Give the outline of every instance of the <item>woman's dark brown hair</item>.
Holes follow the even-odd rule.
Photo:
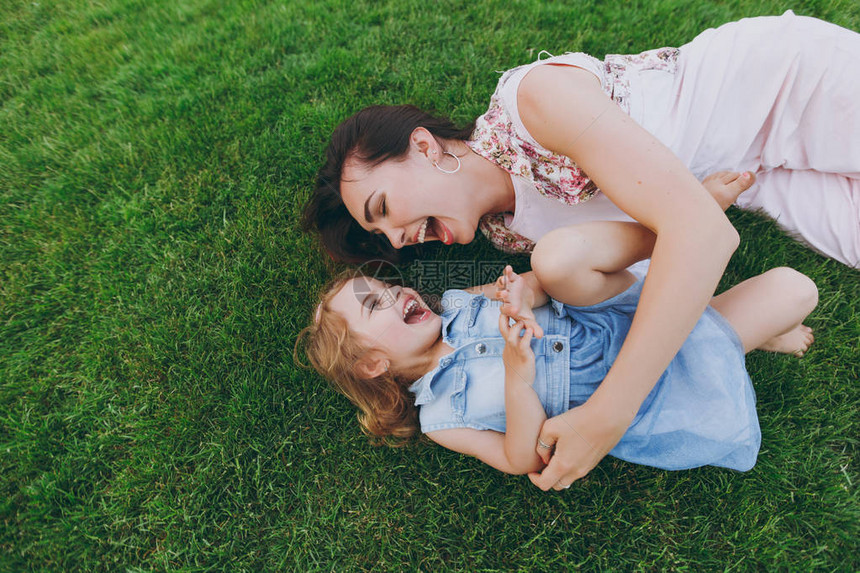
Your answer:
[[[326,159],[317,176],[316,187],[304,210],[301,224],[304,230],[318,232],[324,247],[333,259],[343,262],[358,263],[376,259],[398,262],[403,259],[402,253],[392,247],[385,236],[367,232],[351,216],[341,198],[341,183],[344,164],[348,159],[356,159],[371,168],[387,160],[403,160],[409,148],[409,139],[415,128],[422,127],[438,138],[464,140],[469,138],[474,128],[474,122],[464,128],[458,128],[450,120],[432,115],[410,105],[396,106],[373,106],[365,108],[344,121],[335,129],[326,152]]]

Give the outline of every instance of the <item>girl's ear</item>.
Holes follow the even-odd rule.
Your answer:
[[[362,356],[355,364],[356,371],[362,379],[372,379],[377,377],[388,370],[389,366],[389,361],[380,353],[375,351],[371,351]]]

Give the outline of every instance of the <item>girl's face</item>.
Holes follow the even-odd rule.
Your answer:
[[[441,338],[441,318],[429,309],[417,292],[411,289],[390,285],[369,277],[357,277],[347,282],[331,300],[328,306],[347,320],[350,330],[361,338],[374,351],[380,354],[382,359],[388,362],[392,371],[403,372],[422,367],[434,345]]]
[[[455,243],[467,244],[473,240],[480,217],[484,215],[477,203],[463,171],[453,174],[442,173],[433,164],[434,159],[445,169],[451,170],[457,166],[455,159],[442,153],[442,149],[430,134],[417,129],[411,140],[410,148],[403,160],[387,160],[375,167],[368,167],[355,160],[346,161],[341,184],[341,196],[347,209],[360,226],[370,232],[385,234],[394,248],[430,241],[440,241],[449,245]]]

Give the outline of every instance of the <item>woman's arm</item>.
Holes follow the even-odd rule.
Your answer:
[[[588,72],[573,67],[539,66],[527,73],[518,91],[519,112],[527,129],[540,144],[553,151],[571,157],[620,208],[656,234],[651,265],[631,328],[619,355],[602,384],[584,405],[545,422],[540,438],[547,443],[557,442],[555,454],[542,474],[532,479],[541,489],[561,488],[588,473],[620,439],[646,397],[703,312],[737,244],[739,237],[715,201],[672,152],[621,111],[602,91],[596,78]]]

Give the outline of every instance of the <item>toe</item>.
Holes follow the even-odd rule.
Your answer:
[[[734,173],[734,178],[730,181],[725,181],[726,184],[734,193],[739,194],[749,189],[755,181],[755,174],[749,171],[741,173]]]
[[[750,171],[745,171],[738,179],[738,183],[742,190],[746,190],[750,188],[756,181],[756,177],[754,173]]]
[[[727,185],[733,183],[739,177],[740,173],[732,171],[721,171],[714,174],[722,183]]]

